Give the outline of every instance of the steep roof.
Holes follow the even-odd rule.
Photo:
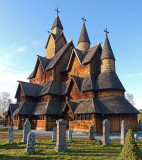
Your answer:
[[[73,45],[72,41],[71,41],[67,43],[55,54],[55,55],[51,60],[49,64],[47,65],[46,70],[48,70],[52,69],[55,65],[60,59],[68,48],[69,46]]]
[[[19,104],[14,104],[10,103],[9,107],[12,114],[13,114],[13,113],[19,106]]]
[[[52,26],[51,30],[55,28],[56,27],[60,27],[58,28],[63,29],[62,23],[61,22],[59,16],[57,16]]]
[[[114,97],[110,97],[97,99],[97,101],[101,109],[103,115],[104,114],[126,114],[124,113],[129,114],[139,114],[139,111],[130,103],[123,97],[119,97],[115,96]]]
[[[17,98],[18,93],[20,85],[23,91],[25,96],[37,97],[36,96],[38,95],[36,95],[38,87],[39,87],[39,85],[31,83],[19,81],[19,83],[16,93],[15,98]]]
[[[82,62],[82,64],[85,64],[91,61],[92,57],[96,54],[99,48],[99,46],[102,51],[101,44],[102,43],[99,43],[94,46],[90,48],[89,49],[87,53],[86,53]]]
[[[109,59],[114,59],[115,61],[115,58],[110,44],[107,34],[106,35],[105,42],[103,48],[102,55],[101,56],[101,60],[111,58]]]
[[[32,112],[35,106],[35,103],[31,102],[23,102],[25,103],[20,103],[18,108],[13,112],[13,115],[31,115]]]
[[[59,106],[59,102],[49,101],[46,103],[37,103],[32,113],[32,115],[46,115],[48,114],[53,115],[51,114],[55,115],[58,114]]]
[[[83,42],[89,42],[90,43],[89,37],[87,31],[85,24],[85,22],[83,22],[82,30],[81,31],[78,43]]]
[[[125,89],[122,84],[117,75],[115,72],[102,72],[98,77],[97,84],[98,86],[96,87],[100,90],[109,89],[115,89],[125,91]]]

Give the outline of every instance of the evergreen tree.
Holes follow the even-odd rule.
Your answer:
[[[118,159],[119,160],[141,160],[140,152],[136,142],[135,143],[135,139],[131,130],[132,129],[129,129],[126,136],[125,141],[125,143],[122,149],[122,151],[119,156]]]

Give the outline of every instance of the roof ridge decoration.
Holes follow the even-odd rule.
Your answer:
[[[115,61],[115,58],[111,47],[108,37],[107,33],[108,35],[109,31],[108,33],[107,28],[103,31],[106,32],[106,36],[104,44],[102,53],[101,58],[101,60],[106,59],[114,59]]]
[[[86,19],[84,17],[82,18],[83,20],[83,24],[82,28],[79,39],[78,44],[81,42],[86,42],[90,43],[89,37],[87,31],[85,24]]]
[[[52,30],[56,27],[57,27],[61,29],[63,29],[63,28],[62,24],[58,15],[58,13],[60,13],[59,9],[58,11],[58,6],[57,9],[54,10],[57,11],[57,15],[55,20],[52,26],[51,30]]]

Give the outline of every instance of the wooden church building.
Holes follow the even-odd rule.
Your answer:
[[[64,119],[68,121],[67,127],[75,131],[81,131],[85,132],[88,131],[90,125],[94,125],[94,132],[102,132],[102,121],[107,118],[110,122],[110,132],[120,132],[121,121],[125,119],[127,131],[130,127],[133,131],[137,131],[137,115],[139,112],[136,108],[125,99],[125,89],[118,77],[115,68],[115,57],[109,41],[107,29],[105,30],[106,34],[104,45],[103,48],[100,43],[90,47],[90,41],[85,24],[85,20],[83,17],[83,23],[82,28],[78,42],[78,48],[75,48],[73,41],[67,42],[62,24],[58,15],[58,8],[57,10],[57,15],[50,32],[45,46],[46,52],[46,57],[38,56],[34,69],[28,78],[30,82],[19,81],[15,97],[17,100],[17,104],[10,104],[5,123],[8,127],[10,125],[16,128],[22,128],[26,118],[29,117],[33,129],[46,130],[52,130],[56,125],[56,120],[60,119]]]

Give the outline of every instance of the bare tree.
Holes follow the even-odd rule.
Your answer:
[[[0,114],[2,114],[7,110],[10,103],[12,102],[10,98],[10,94],[6,92],[0,92]]]
[[[126,92],[125,97],[132,105],[135,105],[136,104],[134,100],[134,95],[129,93],[127,93]]]

